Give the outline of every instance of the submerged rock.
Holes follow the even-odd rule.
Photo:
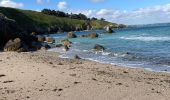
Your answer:
[[[56,47],[62,47],[64,45],[62,44],[57,44]]]
[[[68,32],[67,36],[69,37],[67,38],[77,38],[77,36],[72,32]]]
[[[96,33],[90,33],[89,36],[91,38],[97,38],[99,35]]]
[[[99,51],[105,50],[105,47],[101,46],[103,45],[96,44],[93,49]]]
[[[82,59],[77,55],[76,56],[75,54],[74,59]]]

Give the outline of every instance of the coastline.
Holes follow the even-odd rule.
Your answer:
[[[0,99],[5,100],[28,100],[26,99],[35,100],[81,100],[112,100],[110,99],[117,100],[168,100],[170,97],[170,73],[154,72],[148,71],[144,69],[134,68],[129,68],[107,64],[100,63],[92,61],[80,59],[81,60],[75,59],[70,59],[58,58],[59,54],[54,52],[42,51],[37,51],[35,52],[27,52],[23,53],[11,52],[1,52],[0,55],[1,56],[0,61]]]

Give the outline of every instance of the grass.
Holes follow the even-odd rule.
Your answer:
[[[43,14],[44,13],[29,10],[25,10],[17,9],[12,8],[0,7],[0,13],[2,13],[6,16],[11,19],[14,19],[22,30],[26,30],[31,31],[39,29],[46,29],[46,31],[48,27],[53,26],[62,28],[66,26],[70,27],[70,26],[74,27],[81,26],[87,22],[84,20],[73,19],[61,17],[57,17],[49,15]],[[112,24],[112,23],[105,21],[95,20],[90,22],[93,27],[96,28],[102,28],[107,25]]]

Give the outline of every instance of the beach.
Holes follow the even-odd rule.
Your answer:
[[[24,52],[20,53],[14,52],[1,52],[0,55],[0,100],[169,100],[170,96],[170,74],[167,73],[153,72],[138,68],[139,69],[131,68],[126,68],[126,67],[100,63],[81,59],[71,59],[58,58],[59,54],[54,52],[45,51],[41,51],[31,52]]]

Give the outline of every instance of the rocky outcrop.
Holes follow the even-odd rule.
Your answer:
[[[77,36],[72,32],[68,32],[67,36],[69,37],[67,38],[77,38]]]
[[[105,47],[101,46],[103,45],[96,44],[93,49],[97,51],[101,51],[105,50]]]
[[[17,33],[16,35],[16,31],[20,31],[19,30],[17,23],[16,24],[15,20],[10,19],[5,16],[1,13],[0,14],[0,45],[4,46],[3,45],[10,39],[13,39],[19,36],[18,35]]]
[[[110,26],[107,26],[106,29],[107,33],[115,33]]]
[[[23,42],[22,42],[20,38],[17,38],[13,40],[9,40],[6,44],[4,48],[4,51],[15,51],[22,52],[27,51],[27,49]]]

